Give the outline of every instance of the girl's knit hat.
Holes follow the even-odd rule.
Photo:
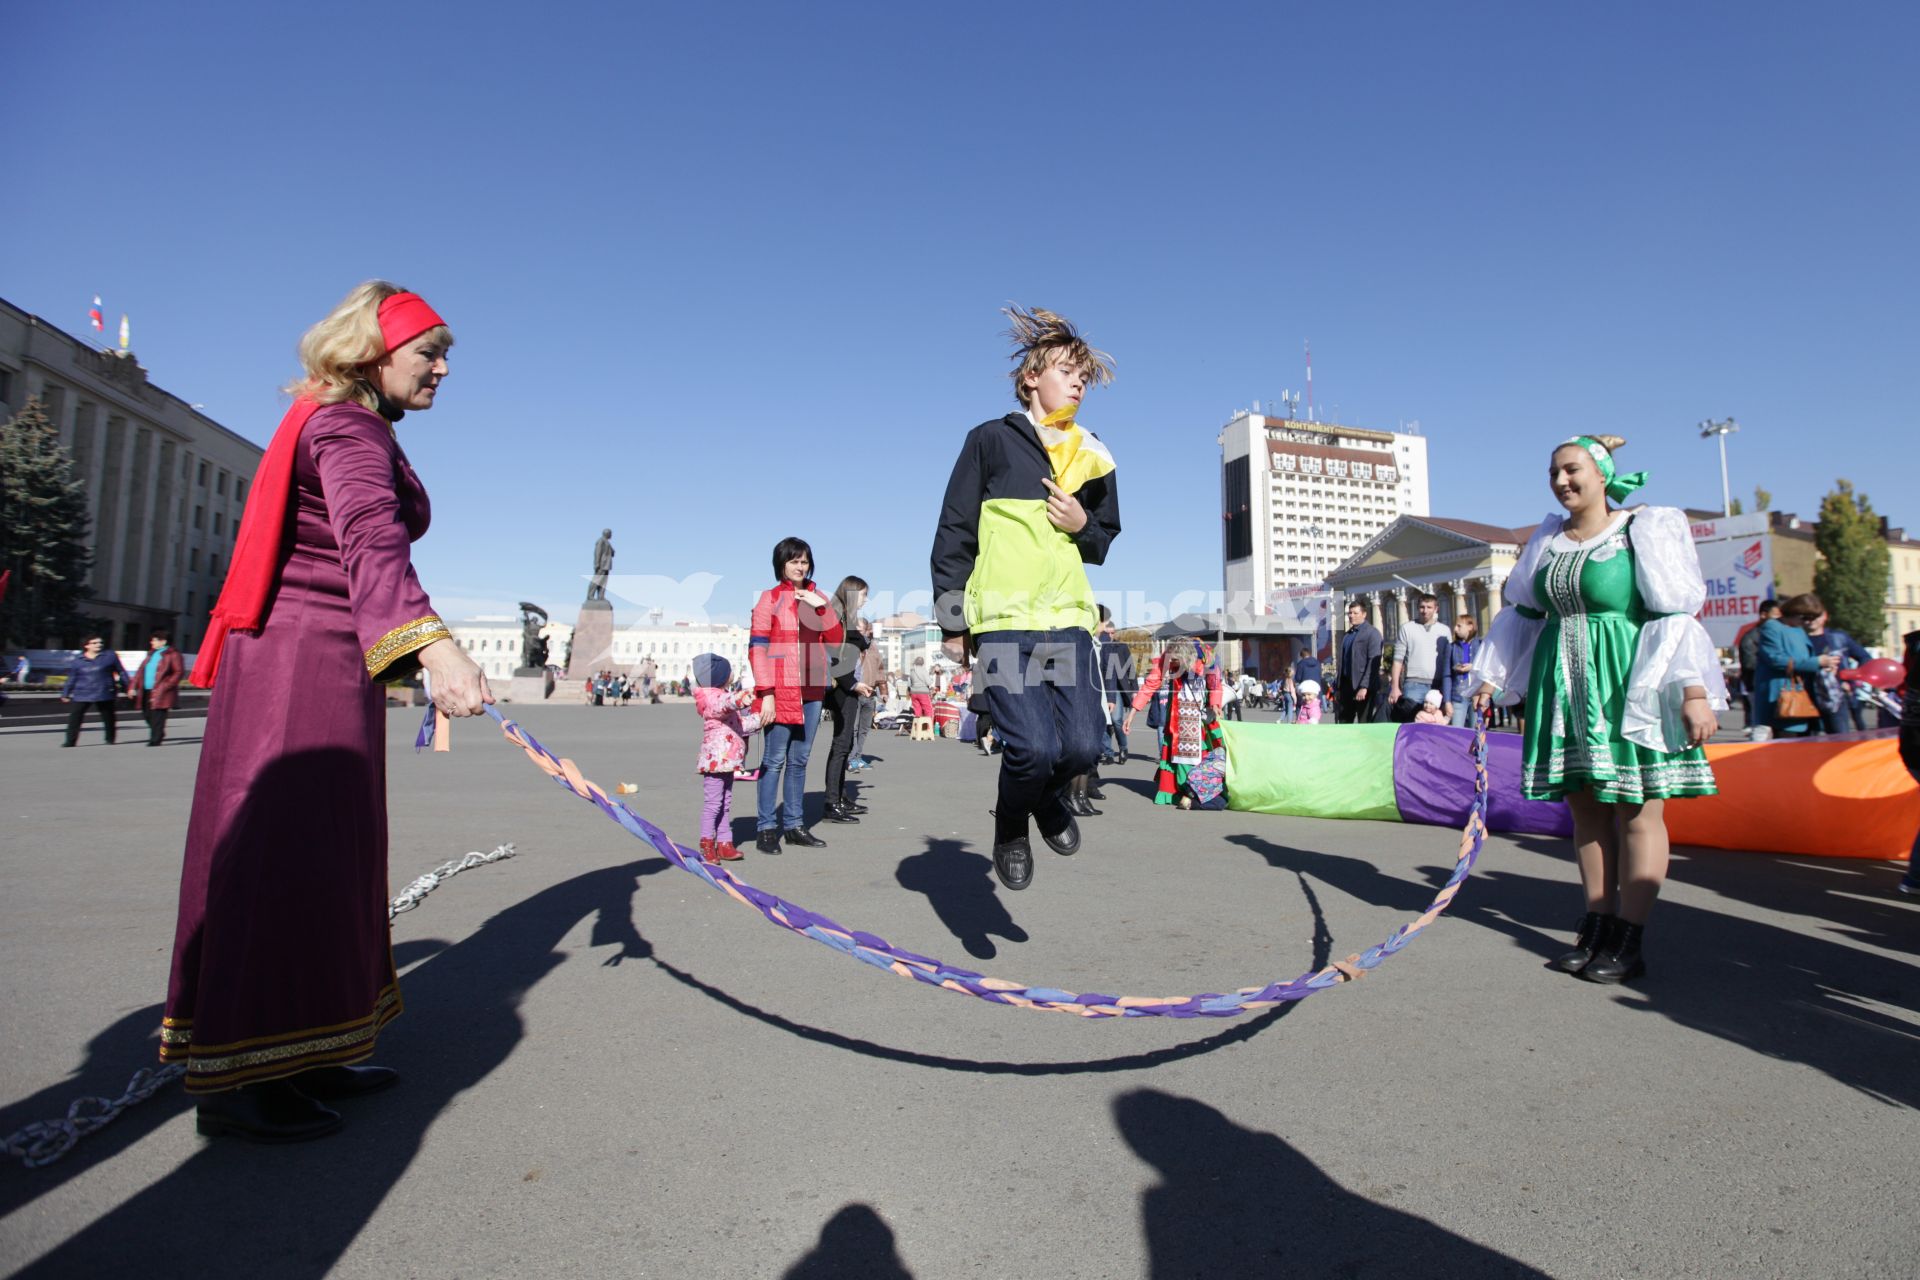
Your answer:
[[[1298,690],[1303,696],[1312,697],[1317,697],[1321,691],[1321,685],[1316,681],[1309,679],[1299,683]]]
[[[723,689],[729,685],[731,678],[731,668],[729,662],[722,656],[712,653],[702,653],[692,659],[692,669],[695,685],[704,688]]]

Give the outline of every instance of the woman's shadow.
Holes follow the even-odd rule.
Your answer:
[[[501,911],[476,931],[407,975],[402,984],[407,1013],[383,1037],[378,1060],[403,1072],[403,1084],[389,1093],[340,1104],[349,1121],[341,1133],[314,1143],[278,1148],[186,1137],[194,1145],[172,1171],[95,1221],[17,1275],[26,1276],[108,1275],[126,1271],[137,1252],[140,1269],[152,1274],[193,1274],[217,1257],[222,1273],[318,1278],[329,1272],[407,1170],[433,1122],[462,1092],[480,1083],[512,1054],[524,1031],[518,1007],[524,993],[568,958],[558,945],[583,919],[594,918],[592,946],[620,945],[607,964],[652,955],[632,923],[632,898],[641,877],[670,869],[662,860],[586,872]],[[121,1120],[122,1135],[85,1159],[103,1159],[183,1110],[191,1100],[174,1085],[171,1093]],[[119,1034],[111,1028],[96,1044]]]
[[[1142,1217],[1151,1277],[1314,1277],[1406,1273],[1433,1277],[1544,1277],[1544,1273],[1414,1215],[1375,1203],[1346,1189],[1280,1138],[1234,1125],[1224,1114],[1198,1101],[1148,1088],[1122,1094],[1113,1104],[1117,1126],[1134,1152],[1159,1172],[1160,1182],[1143,1194]]]
[[[925,851],[902,859],[896,868],[896,880],[904,889],[925,895],[940,921],[974,958],[991,959],[998,954],[990,936],[998,936],[1012,943],[1026,943],[1030,936],[1013,920],[1003,899],[994,891],[991,859],[968,851],[965,841],[927,838]]]

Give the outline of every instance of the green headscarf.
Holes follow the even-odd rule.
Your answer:
[[[1616,475],[1616,466],[1607,447],[1591,436],[1579,435],[1569,439],[1563,444],[1583,447],[1592,457],[1604,478],[1606,496],[1618,503],[1645,485],[1650,477],[1645,470],[1623,475]]]

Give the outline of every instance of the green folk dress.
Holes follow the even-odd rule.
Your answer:
[[[1578,545],[1560,537],[1548,543],[1530,584],[1540,608],[1519,608],[1522,617],[1545,619],[1533,655],[1525,702],[1526,723],[1522,757],[1522,791],[1530,800],[1561,800],[1569,791],[1588,790],[1601,802],[1636,804],[1648,799],[1716,794],[1717,788],[1703,750],[1696,746],[1668,753],[1628,739],[1623,731],[1630,681],[1644,626],[1655,617],[1643,599],[1636,570],[1636,549],[1628,528],[1637,517],[1628,517],[1595,539]]]

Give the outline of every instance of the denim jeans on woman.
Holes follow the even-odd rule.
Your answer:
[[[804,724],[773,724],[765,730],[765,750],[762,773],[757,785],[757,831],[767,831],[781,826],[790,829],[804,827],[804,801],[806,768],[819,724],[822,704],[818,700],[803,702]],[[784,778],[784,809],[781,803]]]

